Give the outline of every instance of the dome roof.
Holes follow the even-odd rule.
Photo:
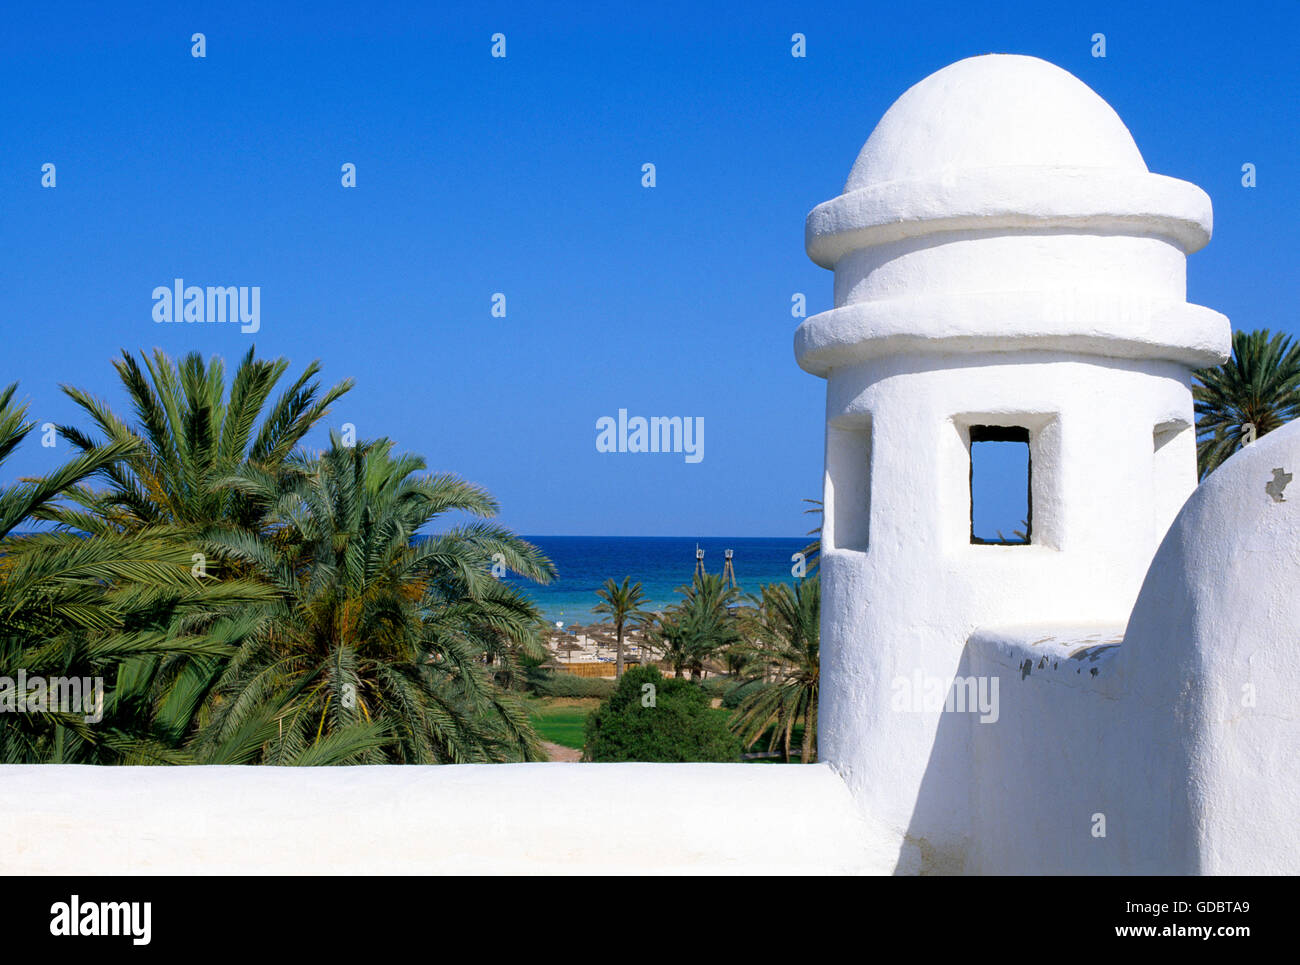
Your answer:
[[[1033,56],[987,55],[958,61],[910,87],[887,111],[862,149],[841,194],[814,207],[805,221],[805,244],[811,260],[835,271],[835,308],[804,319],[795,333],[796,358],[804,369],[820,376],[883,355],[1027,350],[1167,361],[1193,367],[1220,364],[1230,350],[1230,324],[1221,314],[1186,302],[1186,256],[1207,244],[1212,230],[1211,198],[1194,184],[1150,172],[1125,124],[1102,98],[1066,71]]]
[[[1209,196],[1190,183],[1150,173],[1129,131],[1113,109],[1088,86],[1064,70],[1036,57],[992,54],[964,59],[938,71],[907,90],[884,115],[861,151],[841,195],[816,207],[807,218],[805,247],[814,262],[831,269],[849,252],[908,238],[964,230],[1009,231],[1074,230],[1163,237],[1189,254],[1207,244],[1213,224]]]
[[[1110,105],[1075,76],[1049,62],[1030,56],[993,54],[963,59],[930,75],[906,91],[885,114],[862,149],[845,186],[845,193],[875,184],[940,175],[951,171],[1014,167],[1062,167],[1115,169],[1143,173],[1148,170],[1128,129]]]

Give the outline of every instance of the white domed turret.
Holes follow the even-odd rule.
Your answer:
[[[878,124],[853,166],[842,195],[816,207],[807,218],[806,243],[811,260],[834,271],[834,308],[805,320],[794,338],[799,365],[828,380],[823,545],[822,753],[845,775],[862,809],[897,851],[900,869],[971,870],[978,753],[997,755],[981,727],[1035,726],[1029,715],[1009,715],[1000,723],[932,708],[928,695],[974,672],[969,642],[978,630],[1018,625],[1071,626],[1068,639],[1108,639],[1121,633],[1160,538],[1197,482],[1191,369],[1224,361],[1231,345],[1228,320],[1215,311],[1186,303],[1186,257],[1209,241],[1211,200],[1195,185],[1149,172],[1126,126],[1105,102],[1071,74],[1032,57],[992,55],[960,60],[904,92]],[[1019,545],[991,542],[975,533],[971,444],[982,439],[1026,445],[1027,538]]]

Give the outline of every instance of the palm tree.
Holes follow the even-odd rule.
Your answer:
[[[1263,435],[1300,416],[1300,346],[1284,333],[1272,334],[1265,329],[1250,332],[1234,331],[1232,357],[1224,365],[1196,371],[1197,384],[1193,386],[1197,427],[1199,475],[1202,479],[1220,465],[1249,439],[1249,425],[1256,436]]]
[[[762,684],[741,701],[732,728],[740,735],[745,746],[750,747],[770,729],[769,751],[781,742],[785,761],[789,762],[791,737],[795,724],[802,721],[803,733],[800,761],[807,764],[816,758],[816,732],[819,694],[819,644],[820,582],[816,576],[793,585],[765,584],[756,600],[758,616],[755,639],[745,650],[749,662],[745,681]]]
[[[262,533],[231,526],[214,528],[206,534],[215,553],[258,571],[279,592],[277,601],[261,610],[259,627],[232,662],[218,689],[220,701],[195,741],[199,755],[228,745],[265,748],[260,760],[274,764],[328,742],[350,750],[349,763],[421,763],[539,759],[537,740],[521,703],[493,683],[487,660],[510,661],[518,651],[538,658],[544,653],[537,610],[509,584],[491,577],[494,557],[524,577],[547,582],[555,569],[533,546],[486,520],[463,525],[418,543],[413,538],[419,529],[447,511],[491,517],[498,507],[487,491],[450,475],[416,476],[426,465],[418,456],[393,454],[391,442],[383,439],[346,446],[333,434],[330,448],[315,458],[293,457],[274,475],[251,465],[221,485],[254,504],[269,507]]]
[[[264,415],[265,401],[287,364],[258,362],[248,353],[226,396],[221,364],[189,356],[176,366],[158,352],[143,370],[126,354],[117,366],[137,414],[134,427],[89,395],[65,388],[109,439],[102,447],[76,429],[61,429],[81,452],[65,469],[0,491],[0,673],[11,671],[100,677],[106,682],[102,721],[91,725],[75,714],[0,714],[0,760],[13,762],[279,764],[535,759],[537,740],[519,703],[495,683],[494,675],[524,657],[542,658],[539,615],[525,597],[490,574],[497,560],[528,579],[549,580],[554,567],[531,546],[487,520],[498,508],[487,492],[448,475],[415,476],[425,465],[416,457],[393,455],[387,440],[346,448],[335,436],[326,454],[309,458],[296,446],[349,382],[323,394],[311,380],[314,364]],[[10,389],[0,394],[0,462],[33,429]],[[444,512],[467,512],[485,518],[418,542],[417,529]],[[26,518],[57,522],[59,531],[5,539]],[[110,484],[104,492],[83,484],[96,475]]]
[[[176,363],[160,350],[138,360],[124,350],[114,364],[135,416],[131,422],[119,416],[106,403],[66,384],[62,389],[89,417],[95,431],[107,438],[106,446],[124,447],[124,457],[101,467],[94,476],[109,483],[103,491],[76,484],[67,491],[72,504],[42,508],[33,515],[113,545],[115,537],[146,534],[157,543],[167,543],[166,557],[185,562],[186,577],[206,582],[206,597],[227,593],[232,606],[238,598],[253,599],[246,582],[257,574],[233,560],[223,568],[202,543],[205,529],[220,525],[255,531],[267,509],[242,493],[220,486],[223,479],[242,471],[276,473],[307,434],[353,384],[348,379],[324,391],[315,380],[320,365],[314,361],[272,401],[272,395],[289,365],[287,359],[259,360],[251,347],[237,366],[227,389],[223,360],[190,353]],[[142,652],[127,656],[112,670],[116,683],[109,704],[121,706],[134,724],[149,720],[158,742],[176,749],[191,737],[242,640],[239,635],[255,628],[246,618],[212,612],[206,629],[224,639],[220,654],[181,648],[168,653]],[[90,434],[72,426],[59,426],[60,433],[85,454],[100,446]],[[198,575],[189,573],[192,560]]]
[[[0,489],[0,676],[16,677],[21,669],[30,677],[99,678],[105,685],[102,720],[89,727],[83,713],[0,714],[0,760],[12,763],[56,762],[103,763],[178,760],[173,743],[154,739],[152,714],[120,713],[131,701],[121,698],[133,685],[121,669],[132,661],[212,659],[232,650],[219,628],[234,607],[267,598],[262,588],[242,580],[208,584],[194,577],[189,549],[153,529],[130,534],[110,533],[94,539],[63,531],[14,536],[13,531],[26,520],[48,518],[58,511],[57,497],[97,472],[114,471],[119,460],[135,454],[138,441],[119,438],[102,447],[89,447],[51,475]],[[0,392],[0,464],[6,459],[32,430],[24,405],[14,404],[14,384]]]
[[[742,641],[739,618],[735,610],[741,591],[717,574],[697,573],[691,585],[677,588],[685,598],[661,616],[649,633],[650,644],[661,650],[674,669],[674,677],[682,677],[686,670],[690,671],[692,679],[698,679],[703,670],[705,661]]]
[[[625,577],[621,584],[616,584],[613,578],[607,578],[604,586],[595,592],[602,601],[593,608],[593,612],[611,615],[614,623],[616,638],[616,678],[621,678],[624,670],[624,636],[625,626],[629,623],[642,623],[651,615],[639,607],[645,600],[641,583],[630,584],[630,577]]]
[[[159,350],[141,363],[124,351],[114,365],[136,416],[134,425],[119,417],[108,405],[81,390],[64,385],[62,390],[81,408],[110,443],[137,443],[129,457],[101,471],[110,488],[98,494],[81,488],[74,493],[84,512],[64,512],[59,520],[89,532],[124,531],[165,523],[184,531],[224,522],[254,528],[263,509],[243,494],[216,485],[248,465],[274,472],[329,410],[330,405],[353,387],[348,379],[325,391],[314,379],[321,366],[315,361],[267,407],[269,398],[290,364],[287,359],[258,360],[252,347],[238,364],[227,392],[224,364],[218,356],[206,362],[197,352],[188,354],[177,363]],[[84,452],[93,450],[97,443],[76,427],[60,426],[58,431]]]

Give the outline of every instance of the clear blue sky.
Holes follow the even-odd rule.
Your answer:
[[[530,534],[791,536],[808,528],[801,498],[820,495],[824,384],[793,363],[791,292],[806,292],[810,314],[831,307],[831,275],[808,262],[801,243],[807,210],[836,194],[878,117],[908,86],[955,59],[991,51],[1039,55],[1073,72],[1108,100],[1128,124],[1151,170],[1200,184],[1215,201],[1215,238],[1189,265],[1189,299],[1227,313],[1237,327],[1296,331],[1300,102],[1296,71],[1300,3],[1077,4],[1069,13],[1021,3],[418,5],[397,13],[380,4],[165,3],[120,12],[115,4],[7,4],[0,42],[0,385],[18,379],[38,422],[78,419],[56,386],[67,381],[122,404],[109,360],[122,348],[241,355],[254,340],[260,353],[323,362],[326,379],[357,379],[331,423],[354,422],[361,437],[381,435],[493,490],[509,526]],[[155,325],[150,292],[178,276],[193,284],[261,286],[261,332],[252,337],[231,326]],[[597,453],[595,421],[624,407],[630,414],[704,417],[706,458]],[[47,469],[68,454],[29,442],[4,468],[5,481]],[[790,57],[790,35],[807,35],[807,59]],[[207,58],[190,57],[190,35],[206,33]],[[358,187],[340,187],[342,163],[357,164]],[[507,294],[507,318],[490,317],[492,293]],[[506,34],[507,58],[490,58],[491,34]],[[39,186],[43,163],[57,164],[57,188]],[[1257,164],[1258,188],[1240,186],[1244,162]],[[1106,33],[1107,59],[1092,58],[1090,36]],[[641,187],[642,163],[657,165],[657,187]]]

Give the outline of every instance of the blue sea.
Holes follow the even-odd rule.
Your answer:
[[[761,584],[775,582],[793,583],[791,556],[805,547],[813,537],[765,538],[621,537],[524,536],[555,563],[559,577],[546,586],[515,578],[511,581],[534,601],[549,622],[589,624],[609,619],[591,611],[599,601],[595,592],[610,576],[620,583],[626,575],[641,584],[648,602],[642,608],[656,611],[681,600],[675,589],[691,582],[695,567],[695,553],[697,546],[705,551],[704,566],[709,573],[722,573],[725,549],[733,550],[733,568],[742,592],[758,592]]]

